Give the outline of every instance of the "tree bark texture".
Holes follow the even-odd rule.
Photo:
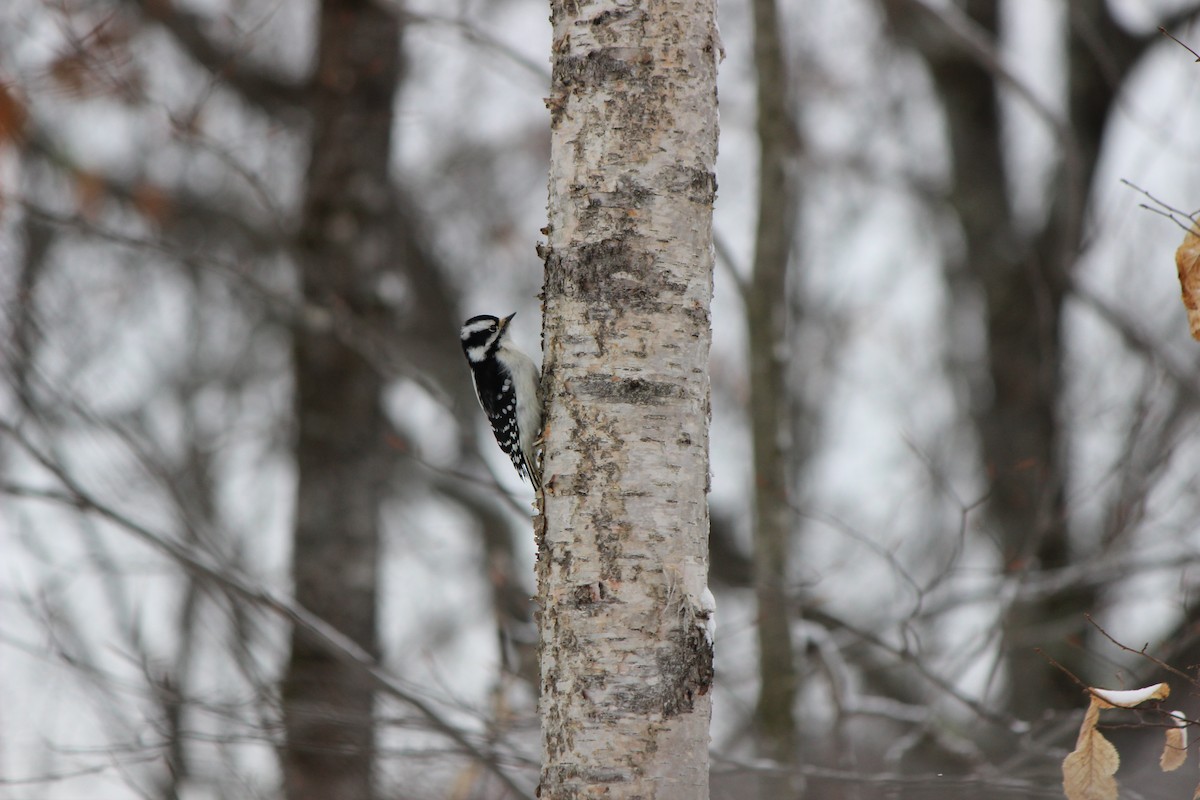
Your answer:
[[[787,268],[795,241],[798,185],[796,171],[799,136],[790,108],[789,80],[775,0],[753,0],[754,46],[758,109],[757,126],[760,149],[758,211],[753,268],[747,290],[748,362],[750,366],[750,408],[754,475],[754,582],[757,604],[760,691],[755,716],[760,755],[784,763],[792,763],[797,756],[797,730],[794,713],[798,677],[791,634],[792,603],[787,592],[789,552],[796,517],[789,501],[789,460],[786,448],[790,430],[786,358],[788,298]],[[787,789],[787,776],[766,776],[760,796],[779,796]]]
[[[324,0],[320,7],[318,60],[309,90],[313,140],[297,248],[305,306],[327,315],[293,331],[298,479],[292,567],[296,600],[372,653],[377,651],[376,619],[379,548],[378,518],[388,467],[385,439],[387,426],[381,409],[382,375],[338,333],[338,320],[370,321],[381,314],[373,289],[390,259],[389,236],[392,206],[388,177],[393,100],[398,80],[400,30],[395,16],[365,0]],[[340,662],[313,640],[296,631],[283,687],[286,744],[283,760],[284,785],[288,800],[357,800],[371,798],[374,761],[373,692],[368,677],[352,665]]]
[[[557,799],[587,796],[700,799],[707,797],[712,646],[705,633],[699,605],[706,590],[710,316],[713,260],[711,222],[717,137],[716,62],[720,50],[713,0],[629,4],[551,0],[553,37],[552,136],[544,300],[546,426],[544,512],[538,523],[543,762],[540,797]]]

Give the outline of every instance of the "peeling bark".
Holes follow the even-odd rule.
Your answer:
[[[712,648],[698,614],[707,574],[710,303],[712,290],[711,211],[716,188],[716,59],[720,49],[712,0],[625,6],[610,2],[580,3],[552,0],[553,60],[550,217],[545,248],[545,392],[547,408],[544,514],[538,521],[543,759],[540,796],[558,799],[603,793],[612,797],[707,798]]]

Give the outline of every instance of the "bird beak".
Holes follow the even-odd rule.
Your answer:
[[[515,311],[514,313],[502,319],[499,326],[501,330],[505,330],[510,322],[516,315]]]

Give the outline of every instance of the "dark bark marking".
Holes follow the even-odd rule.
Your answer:
[[[634,9],[627,8],[621,9],[606,9],[590,19],[578,21],[576,24],[585,24],[595,26],[607,24],[628,16],[634,12]]]
[[[551,95],[545,102],[551,113],[551,128],[558,126],[571,95],[597,91],[599,87],[611,86],[616,90],[624,89],[627,84],[637,85],[649,83],[653,78],[653,54],[646,48],[614,47],[597,48],[584,55],[561,55],[569,50],[569,36],[564,36],[552,45],[553,60]]]
[[[578,607],[597,606],[617,602],[616,598],[611,594],[607,585],[602,580],[579,585],[572,590],[571,594],[574,605]]]
[[[589,88],[612,81],[645,81],[650,75],[653,57],[648,49],[612,47],[593,50],[582,56],[562,56],[554,63],[553,86],[556,91],[577,91],[585,87]]]
[[[570,447],[581,456],[575,475],[557,477],[563,480],[570,480],[570,492],[586,494],[589,481],[604,485],[620,485],[621,470],[610,457],[617,433],[604,415],[584,415],[584,404],[570,403],[573,425]],[[608,505],[590,516],[589,528],[598,532],[597,544],[600,561],[600,578],[605,581],[620,581],[622,577],[620,562],[623,557],[622,538],[629,525],[624,521],[626,512],[619,495]],[[569,558],[569,549],[561,548],[566,551],[565,558]]]
[[[615,191],[611,192],[589,192],[586,187],[578,187],[579,191],[586,194],[587,200],[587,209],[592,210],[604,208],[629,209],[641,209],[654,194],[652,190],[636,181],[634,177],[626,175],[618,179]]]
[[[641,405],[660,405],[665,398],[683,398],[685,389],[678,384],[662,381],[653,381],[637,378],[623,379],[610,375],[595,375],[570,381],[570,388],[577,393],[599,399]]]
[[[712,645],[705,638],[703,628],[697,626],[692,619],[685,618],[679,626],[670,632],[665,643],[656,654],[656,664],[660,680],[654,684],[644,683],[626,686],[613,692],[613,700],[617,708],[634,715],[661,714],[665,720],[694,710],[695,699],[706,694],[711,688],[714,674]]]
[[[704,205],[710,205],[714,202],[718,186],[715,172],[700,168],[677,166],[667,168],[667,173],[664,177],[665,184],[672,192],[681,194],[692,202]]]
[[[609,238],[593,243],[588,243],[566,249],[547,249],[545,264],[547,295],[580,299],[619,312],[626,307],[646,311],[659,311],[663,309],[662,296],[664,292],[683,296],[687,290],[687,285],[673,281],[664,273],[655,269],[654,253],[638,250],[623,238]]]
[[[615,523],[610,512],[606,511],[592,516],[592,522],[597,532],[596,543],[600,566],[600,575],[602,579],[616,582],[623,580],[622,561],[626,556],[624,549],[625,534],[629,529],[627,523]],[[619,497],[613,501],[621,506],[620,511],[624,513],[623,503]]]

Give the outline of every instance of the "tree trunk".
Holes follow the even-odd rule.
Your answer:
[[[775,0],[753,0],[754,44],[758,110],[757,126],[760,149],[758,211],[753,268],[747,291],[748,362],[750,366],[750,409],[754,473],[754,584],[757,603],[760,690],[755,715],[759,754],[787,765],[797,759],[797,729],[794,713],[798,676],[791,636],[791,609],[787,590],[789,550],[796,515],[789,503],[789,465],[787,439],[792,426],[789,413],[786,360],[788,295],[787,269],[795,238],[798,184],[796,169],[799,135],[790,110],[789,80]],[[760,796],[775,798],[789,790],[789,775],[764,776]]]
[[[1060,409],[1064,387],[1062,361],[1066,346],[1062,328],[1063,305],[1083,235],[1083,214],[1115,88],[1109,76],[1126,74],[1139,50],[1113,20],[1103,0],[1072,0],[1068,38],[1068,121],[1072,147],[1063,153],[1063,177],[1053,185],[1053,204],[1041,230],[1022,235],[1014,222],[1006,179],[998,102],[1000,75],[976,53],[957,39],[934,11],[908,0],[883,0],[891,19],[925,57],[945,110],[955,177],[949,196],[962,224],[965,247],[963,262],[951,265],[950,285],[978,291],[984,300],[988,386],[974,400],[972,411],[990,487],[986,520],[1004,549],[1005,569],[1013,573],[1067,567],[1073,559],[1065,501],[1068,471]],[[1036,720],[1049,709],[1076,707],[1079,688],[1047,659],[1047,654],[1076,675],[1086,676],[1085,649],[1077,645],[1088,634],[1084,613],[1095,609],[1096,588],[1085,586],[1030,600],[1018,596],[1004,615],[1004,662],[1010,685],[1009,707],[1016,716]],[[963,9],[966,18],[993,41],[999,34],[997,0],[968,0]]]
[[[951,284],[959,288],[958,302],[976,291],[984,300],[987,382],[972,398],[972,415],[990,488],[987,510],[988,528],[1003,548],[1004,570],[1017,573],[1062,564],[1068,534],[1063,504],[1065,475],[1058,410],[1062,388],[1061,359],[1062,263],[1035,259],[1031,242],[1017,233],[1013,218],[1004,163],[996,77],[973,54],[949,42],[949,34],[942,30],[918,40],[945,108],[954,175],[949,197],[962,226],[965,251],[962,261],[949,264]],[[1004,661],[1009,678],[1020,675],[1020,687],[1010,692],[1010,708],[1022,718],[1038,717],[1046,708],[1060,705],[1060,676],[1034,648],[1051,644],[1043,628],[1047,608],[1017,600],[1004,616]],[[998,34],[997,0],[970,0],[964,13],[995,40]]]
[[[320,10],[318,63],[311,83],[312,149],[297,247],[305,307],[324,310],[328,317],[295,330],[293,344],[298,479],[292,568],[296,600],[372,653],[377,650],[376,616],[379,543],[378,517],[387,470],[386,423],[381,407],[382,375],[338,335],[337,319],[365,320],[379,313],[372,289],[389,260],[388,234],[391,208],[388,174],[393,99],[398,79],[399,27],[394,16],[366,0],[324,0]],[[362,671],[338,660],[302,633],[295,632],[283,692],[286,745],[283,761],[284,783],[288,800],[364,800],[371,797],[374,761],[373,690]]]
[[[711,225],[717,133],[715,64],[720,49],[712,0],[622,5],[609,1],[586,5],[552,0],[553,48],[552,137],[545,295],[546,440],[544,514],[538,524],[543,756],[540,795],[557,800],[603,792],[612,797],[707,798],[712,649],[703,625],[702,599],[706,591],[710,314],[713,263]]]

